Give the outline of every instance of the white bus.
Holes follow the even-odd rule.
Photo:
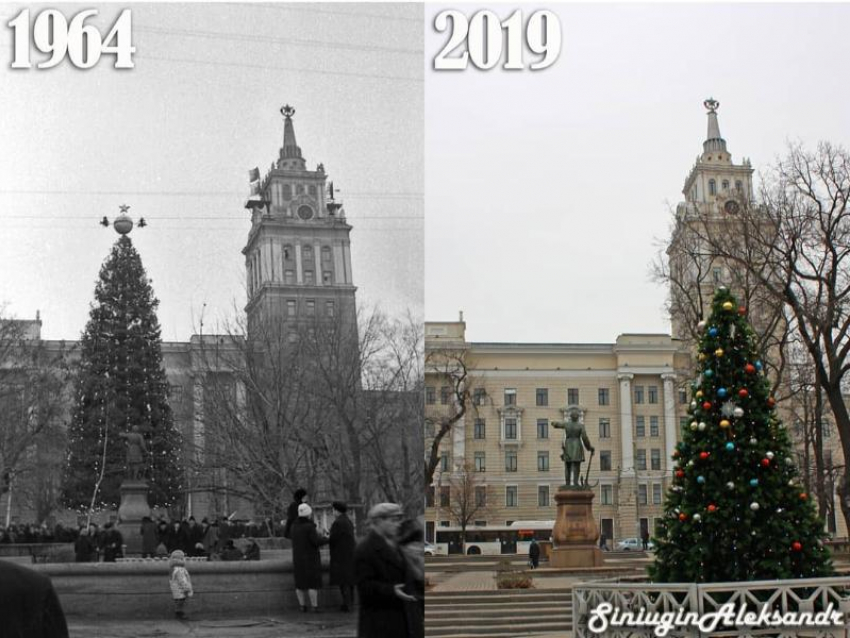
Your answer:
[[[532,537],[539,541],[550,541],[554,524],[553,520],[548,521],[513,521],[510,525],[498,526],[467,526],[466,531],[465,543],[461,544],[462,530],[460,526],[448,527],[437,527],[435,531],[436,555],[455,555],[459,554],[478,555],[527,554]]]

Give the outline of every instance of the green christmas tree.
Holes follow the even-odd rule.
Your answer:
[[[689,424],[674,454],[675,467],[672,484],[665,502],[665,515],[657,529],[655,564],[649,568],[652,579],[661,582],[709,582],[821,577],[833,574],[829,552],[823,545],[823,525],[798,477],[788,433],[776,416],[774,400],[755,346],[755,335],[746,318],[746,311],[725,288],[714,294],[711,317],[704,323],[699,348],[698,376],[694,383]]]
[[[139,256],[128,235],[121,235],[101,269],[88,322],[81,339],[81,356],[76,383],[76,401],[68,434],[69,441],[63,484],[64,502],[69,507],[82,510],[118,507],[120,500],[119,485],[128,476],[126,442],[120,436],[136,425],[144,436],[148,454],[144,454],[144,476],[150,487],[150,505],[171,506],[181,492],[181,437],[175,426],[167,399],[168,385],[162,362],[160,328],[155,312],[158,305]]]

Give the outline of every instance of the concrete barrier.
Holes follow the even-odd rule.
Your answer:
[[[169,585],[169,568],[165,561],[106,563],[37,564],[29,567],[50,576],[67,616],[91,619],[101,618],[122,619],[171,617],[173,606]],[[227,616],[275,615],[298,609],[291,561],[262,560],[234,562],[204,562],[187,564],[195,594],[188,604],[188,612],[206,617]],[[337,607],[341,602],[337,588],[328,587],[327,565],[323,565],[323,581],[326,587],[319,592],[319,608]]]

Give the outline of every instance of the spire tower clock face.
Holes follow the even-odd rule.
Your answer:
[[[727,200],[724,205],[724,211],[728,214],[735,214],[739,212],[739,205],[737,201],[733,200]]]
[[[300,219],[305,220],[309,220],[313,218],[313,212],[312,207],[305,205],[299,207],[297,212]]]

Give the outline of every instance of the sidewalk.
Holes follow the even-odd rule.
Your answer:
[[[182,621],[171,618],[159,620],[144,619],[136,620],[104,620],[68,618],[70,638],[155,638],[178,637],[205,638],[356,638],[357,613],[346,614],[335,612],[317,614],[291,614],[286,617],[229,619],[214,619],[192,618]]]

